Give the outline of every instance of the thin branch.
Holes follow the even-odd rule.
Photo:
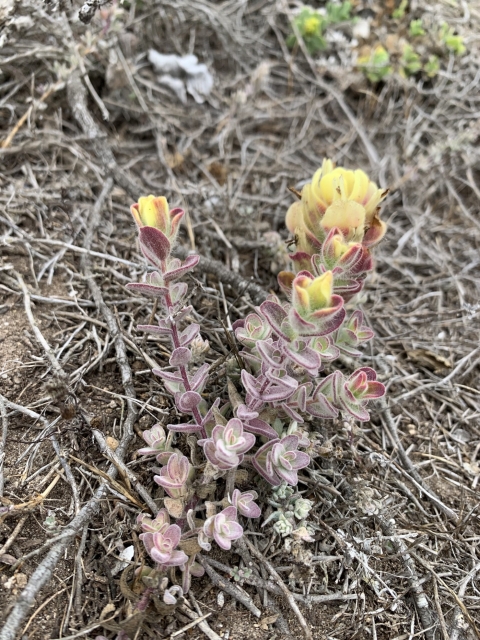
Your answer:
[[[398,452],[402,464],[411,477],[412,481],[420,488],[429,499],[436,506],[450,519],[457,524],[458,518],[454,511],[442,502],[439,497],[435,494],[433,490],[427,487],[423,479],[413,465],[406,452],[399,438],[395,422],[385,399],[381,397],[380,401],[382,417],[384,418],[383,425],[386,432],[393,446]]]
[[[393,520],[377,515],[376,518],[379,523],[384,535],[389,537],[396,552],[402,559],[407,574],[407,578],[411,588],[411,592],[415,603],[420,621],[422,625],[425,636],[428,640],[434,640],[435,636],[435,621],[426,595],[424,591],[416,570],[415,564],[403,540],[397,536]]]
[[[224,591],[248,609],[252,614],[258,618],[261,618],[261,612],[255,605],[248,594],[220,576],[212,567],[201,554],[197,554],[197,558],[199,562],[204,568],[210,579],[215,586]]]
[[[0,395],[0,411],[2,422],[2,432],[0,440],[0,497],[4,496],[3,495],[4,487],[4,472],[5,450],[6,443],[8,430],[8,419],[7,415],[5,399]]]
[[[270,574],[275,580],[276,584],[280,587],[292,610],[295,614],[304,633],[306,640],[313,640],[312,631],[308,626],[303,615],[298,606],[292,594],[285,584],[280,576],[273,566],[253,544],[245,537],[240,541],[247,546],[249,550],[267,569]]]

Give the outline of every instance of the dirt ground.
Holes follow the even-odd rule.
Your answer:
[[[271,640],[305,634],[290,602],[296,601],[315,640],[469,640],[480,636],[480,485],[480,257],[479,47],[480,1],[406,2],[404,19],[390,17],[400,2],[354,1],[353,14],[370,22],[370,44],[403,29],[410,19],[446,21],[464,38],[466,54],[449,58],[433,80],[392,76],[373,86],[348,60],[349,50],[339,35],[326,52],[312,57],[304,47],[287,48],[290,19],[301,2],[152,0],[107,4],[79,21],[80,2],[8,0],[0,5],[0,406],[0,640],[70,638],[190,638]],[[151,301],[126,290],[126,283],[139,280],[144,271],[128,206],[144,194],[162,195],[188,212],[178,240],[182,250],[195,249],[203,258],[190,281],[195,318],[210,343],[209,363],[228,354],[224,330],[277,287],[276,274],[286,263],[284,215],[293,198],[287,187],[301,188],[327,156],[348,168],[361,168],[391,193],[381,212],[389,231],[375,252],[376,267],[359,302],[376,337],[361,357],[359,366],[373,366],[388,389],[385,403],[371,404],[371,422],[347,426],[339,420],[317,424],[324,449],[315,464],[320,482],[302,487],[314,501],[315,542],[307,546],[314,559],[292,554],[270,528],[251,524],[249,537],[281,577],[291,599],[260,586],[279,582],[257,558],[212,551],[213,582],[208,576],[195,580],[184,604],[171,615],[131,619],[136,598],[123,570],[121,551],[133,545],[135,567],[147,561],[135,522],[147,491],[153,500],[160,498],[149,463],[137,456],[142,431],[173,412],[170,398],[150,369],[169,358],[165,344],[135,331],[154,311]],[[184,102],[157,77],[147,55],[150,48],[169,54],[195,54],[213,75],[213,90],[202,104],[186,93]],[[226,568],[249,565],[260,583],[236,583]],[[208,389],[212,398],[225,393],[225,368],[220,366]],[[233,596],[229,586],[242,592],[261,613],[258,618]],[[208,614],[207,619],[176,635],[196,617]],[[119,462],[113,464],[106,439],[115,449]],[[351,42],[348,25],[338,29]]]

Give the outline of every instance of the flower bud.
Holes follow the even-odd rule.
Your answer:
[[[347,241],[363,242],[367,247],[376,244],[384,235],[387,226],[378,219],[379,206],[389,190],[379,189],[375,183],[369,180],[368,176],[361,170],[348,170],[342,167],[335,168],[331,160],[324,160],[322,166],[314,175],[311,183],[306,184],[302,191],[301,200],[292,204],[287,213],[286,220],[287,228],[294,234],[297,252],[304,252],[310,255],[317,253],[329,230],[336,228],[341,230]]]
[[[333,280],[333,276],[331,270],[313,279],[306,275],[300,275],[296,277],[292,284],[292,302],[295,309],[300,313],[310,313],[319,309],[331,307]]]
[[[184,214],[183,210],[179,208],[169,209],[168,203],[165,197],[157,197],[150,195],[148,196],[139,198],[139,202],[131,206],[131,212],[139,228],[147,226],[155,228],[159,230],[171,241],[175,238],[180,221]]]

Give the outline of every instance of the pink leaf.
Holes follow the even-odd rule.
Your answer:
[[[186,366],[190,362],[191,356],[191,352],[188,348],[184,347],[177,347],[172,353],[170,357],[169,362],[171,366]]]
[[[187,392],[180,394],[177,402],[177,406],[180,411],[188,413],[192,412],[201,403],[202,399],[199,393],[192,391],[187,391]]]
[[[140,248],[147,259],[154,265],[161,268],[164,264],[170,253],[171,247],[169,240],[162,231],[153,227],[144,226],[139,231],[139,236]]]
[[[191,270],[195,268],[199,261],[200,257],[197,255],[189,255],[186,259],[181,265],[163,274],[164,276],[165,283],[168,283],[181,277]]]

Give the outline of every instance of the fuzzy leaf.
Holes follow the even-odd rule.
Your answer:
[[[177,347],[172,353],[170,357],[169,362],[171,366],[186,366],[190,362],[191,358],[191,352],[189,348],[183,347]]]
[[[282,324],[287,318],[287,314],[284,308],[279,303],[269,300],[267,300],[260,305],[260,309],[263,315],[274,331],[280,336],[286,340],[289,339],[284,330],[284,326],[282,329]]]
[[[168,283],[177,279],[184,276],[188,272],[195,268],[199,261],[200,257],[197,255],[188,255],[186,259],[182,264],[179,260],[173,261],[175,267],[170,269],[171,264],[169,266],[169,270],[163,274],[165,283]]]
[[[192,433],[201,432],[203,428],[202,425],[187,423],[181,424],[168,424],[167,427],[170,431],[176,432],[187,433]]]
[[[202,399],[199,393],[192,391],[187,391],[180,394],[176,399],[176,403],[178,408],[180,412],[190,413],[201,403]]]
[[[204,364],[198,369],[192,377],[189,377],[189,381],[190,387],[192,391],[197,391],[203,387],[208,376],[209,370],[209,364]]]
[[[142,294],[154,297],[161,299],[165,299],[169,292],[168,288],[156,286],[151,284],[143,283],[130,283],[126,285],[126,289],[137,291]]]
[[[139,241],[142,252],[147,259],[155,266],[162,268],[171,251],[171,246],[169,240],[162,231],[153,227],[146,226],[139,229]]]
[[[180,344],[185,347],[189,345],[196,337],[199,333],[200,329],[200,325],[196,324],[197,323],[192,323],[185,328],[179,335]]]

